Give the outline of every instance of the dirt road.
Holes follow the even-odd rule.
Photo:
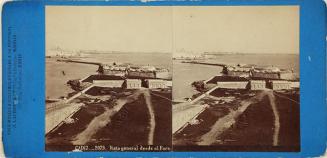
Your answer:
[[[217,120],[215,124],[212,126],[210,131],[203,135],[202,136],[197,144],[200,145],[209,145],[213,144],[217,141],[216,138],[233,125],[236,121],[239,116],[251,105],[255,103],[257,103],[263,100],[263,98],[267,96],[269,100],[270,105],[273,110],[274,118],[274,127],[273,141],[272,145],[277,147],[278,143],[279,129],[280,129],[279,114],[277,110],[275,102],[275,98],[272,90],[266,90],[262,91],[255,96],[249,99],[241,101],[239,108],[235,110],[231,110],[230,113],[223,117]]]
[[[209,145],[213,144],[216,140],[217,137],[224,131],[232,126],[239,115],[243,113],[247,108],[249,106],[256,101],[260,100],[264,95],[264,92],[262,92],[254,97],[247,100],[245,100],[240,103],[240,107],[236,110],[232,111],[230,111],[230,113],[223,117],[217,120],[215,124],[211,127],[211,130],[202,136],[197,144],[200,145]]]
[[[144,95],[147,106],[149,113],[150,118],[149,121],[149,129],[148,140],[148,144],[151,145],[153,144],[154,131],[155,127],[155,122],[153,108],[152,106],[150,94],[148,89],[141,89],[139,90],[138,90],[132,95],[125,98],[118,99],[115,103],[114,107],[110,108],[106,107],[105,112],[98,116],[94,118],[93,119],[88,125],[86,129],[77,135],[72,142],[72,144],[77,145],[85,144],[89,142],[92,138],[98,131],[106,126],[110,123],[112,118],[125,104],[130,103],[136,100],[142,95]]]

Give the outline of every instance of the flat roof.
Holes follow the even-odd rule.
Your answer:
[[[90,75],[90,76],[82,81],[83,82],[92,82],[94,80],[123,80],[126,78],[121,76],[105,75]]]
[[[239,81],[249,81],[247,78],[235,76],[216,76],[214,77],[206,83],[209,83],[216,84],[217,82],[222,81],[236,82]]]

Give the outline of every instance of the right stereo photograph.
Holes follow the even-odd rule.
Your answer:
[[[172,117],[172,142],[174,151],[275,151],[300,152],[300,97],[299,52],[299,6],[289,6],[204,6],[200,7],[184,6],[173,7],[173,94]]]

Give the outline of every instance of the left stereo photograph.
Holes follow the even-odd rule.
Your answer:
[[[171,109],[172,101],[172,37],[170,24],[172,20],[170,7],[120,7],[98,6],[46,6],[46,63],[45,134],[45,151],[171,151],[172,123]]]

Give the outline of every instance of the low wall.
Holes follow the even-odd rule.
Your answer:
[[[51,111],[49,110],[46,111],[46,117],[45,115],[46,123],[46,127],[45,132],[47,133],[56,127],[67,118],[72,115],[80,109],[83,104],[82,103],[76,104],[78,103],[62,103],[65,105],[58,105],[58,108],[51,108]]]
[[[93,80],[93,82],[95,86],[104,87],[113,87],[118,88],[116,87],[120,88],[122,87],[124,82],[126,81],[122,80]]]
[[[193,105],[187,102],[188,103],[184,103],[173,105],[172,114],[172,133],[174,133],[186,126],[189,121],[198,116],[205,108],[205,106],[203,105]]]
[[[220,88],[236,89],[246,89],[248,84],[247,80],[246,82],[242,81],[244,82],[217,82],[217,87]]]

